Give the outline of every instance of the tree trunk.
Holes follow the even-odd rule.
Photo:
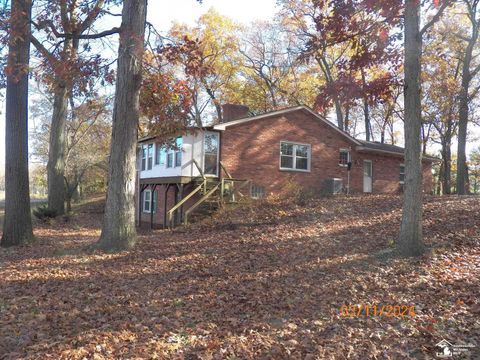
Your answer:
[[[337,120],[337,126],[341,129],[346,131],[347,129],[344,128],[344,121],[342,108],[339,100],[337,99],[334,100],[336,114]]]
[[[366,135],[366,141],[371,141],[370,124],[369,107],[368,102],[366,98],[364,98],[364,116]]]
[[[424,251],[422,228],[422,190],[421,133],[421,92],[420,79],[421,67],[420,63],[422,47],[422,41],[419,29],[420,15],[419,17],[420,6],[418,0],[406,0],[405,5],[405,79],[404,91],[405,117],[404,127],[405,143],[405,186],[402,219],[400,234],[397,245],[397,250],[400,256],[420,256]]]
[[[451,139],[445,139],[442,143],[442,167],[443,171],[441,175],[442,182],[443,194],[451,194]]]
[[[468,179],[467,171],[466,154],[467,131],[469,115],[469,88],[472,78],[472,74],[470,69],[473,51],[479,36],[479,29],[478,29],[476,4],[469,9],[469,16],[472,26],[472,35],[466,48],[462,66],[462,74],[461,87],[459,95],[459,112],[458,135],[457,162],[457,177],[456,181],[457,194],[463,195],[467,193],[468,189],[466,185]]]
[[[459,112],[458,135],[457,162],[457,175],[456,184],[457,194],[463,195],[466,194],[466,183],[467,177],[466,172],[466,146],[467,138],[468,116],[468,86],[469,81],[464,80],[462,75],[462,87],[459,96]]]
[[[147,5],[147,0],[125,0],[123,4],[117,75],[115,102],[113,114],[113,122],[107,197],[104,219],[101,236],[98,245],[102,249],[112,251],[132,248],[136,242],[135,215],[135,185],[136,171],[135,166],[139,116],[139,96],[142,77],[142,58],[144,50],[144,39]]]
[[[6,152],[5,173],[5,212],[3,234],[0,244],[5,247],[25,244],[34,241],[31,218],[28,163],[28,73],[30,50],[30,24],[32,4],[31,0],[11,0],[11,30],[9,43],[8,64],[9,72],[7,76],[6,107],[6,137],[5,148]]]
[[[365,123],[366,141],[370,141],[371,139],[370,117],[369,111],[369,107],[367,94],[364,94],[363,101],[364,121]],[[361,71],[362,81],[364,88],[366,85],[366,79],[364,71],[362,67]]]
[[[348,133],[349,133],[350,119],[350,107],[351,106],[347,105],[345,111],[345,116],[343,122],[345,123],[343,124],[344,128],[343,130]]]
[[[65,186],[64,182],[65,164],[65,128],[67,119],[68,103],[69,96],[67,87],[61,83],[55,88],[54,99],[53,112],[50,132],[49,151],[49,157],[47,167],[48,197],[48,208],[55,211],[56,215],[63,215],[65,211]]]

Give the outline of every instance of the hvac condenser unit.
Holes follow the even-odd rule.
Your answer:
[[[324,180],[323,189],[323,194],[326,195],[334,195],[341,194],[343,189],[343,182],[341,178],[329,178]]]

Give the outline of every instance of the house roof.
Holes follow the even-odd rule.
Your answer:
[[[334,124],[324,117],[320,115],[307,106],[303,105],[300,106],[292,107],[265,113],[257,116],[247,117],[231,121],[218,124],[212,127],[216,130],[224,130],[228,127],[254,121],[298,111],[304,111],[312,115],[317,119],[330,127],[342,136],[357,145],[356,150],[359,151],[363,151],[387,154],[391,155],[404,156],[404,148],[394,145],[366,141],[357,139],[353,137],[346,132],[340,129]],[[423,159],[427,161],[439,161],[439,159],[431,156],[423,156]]]
[[[263,119],[271,117],[285,114],[298,111],[304,111],[312,115],[317,119],[330,127],[344,137],[351,141],[357,145],[361,145],[361,143],[346,132],[340,129],[335,125],[329,121],[324,117],[315,112],[309,107],[304,105],[299,105],[301,106],[292,107],[279,110],[271,111],[257,116],[247,117],[231,121],[218,124],[212,127],[216,130],[224,130],[228,127],[249,122]]]
[[[363,144],[356,147],[357,151],[365,151],[370,152],[383,153],[393,155],[404,156],[405,148],[394,145],[376,142],[371,142],[363,140],[357,140]],[[428,161],[439,161],[439,159],[435,157],[424,155],[421,159]]]

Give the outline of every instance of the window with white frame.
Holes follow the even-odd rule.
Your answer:
[[[154,214],[156,212],[157,202],[157,193],[156,191],[152,192],[151,190],[145,190],[143,194],[143,212],[148,213],[152,212],[151,211],[151,206],[153,206],[153,210]]]
[[[173,167],[174,159],[174,153],[173,151],[169,151],[166,156],[166,166],[167,168],[171,168]]]
[[[310,171],[311,151],[311,146],[306,144],[293,143],[289,142],[280,142],[280,169],[285,170],[306,171]]]
[[[155,165],[164,165],[165,163],[165,154],[166,156],[165,148],[157,144],[156,148]]]
[[[180,167],[182,164],[182,149],[183,141],[182,137],[180,137],[176,139],[176,143],[175,160],[175,167]]]
[[[347,167],[349,162],[350,162],[350,151],[347,149],[340,149],[339,152],[339,166],[346,167]]]
[[[141,170],[143,171],[146,170],[146,166],[147,152],[147,148],[146,146],[142,146],[141,152],[142,152],[141,166]]]
[[[404,184],[405,180],[405,166],[404,164],[400,164],[399,175],[399,180],[400,184]]]
[[[211,175],[218,176],[218,167],[219,145],[219,134],[214,132],[209,133],[205,133],[204,138],[204,173],[207,175]]]
[[[154,144],[147,144],[149,145],[144,145],[142,148],[142,171],[145,170],[151,170],[153,166],[154,146]]]

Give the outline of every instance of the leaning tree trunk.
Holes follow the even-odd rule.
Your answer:
[[[11,22],[8,63],[6,102],[6,141],[5,146],[6,152],[5,175],[5,213],[3,233],[1,245],[5,247],[9,246],[25,244],[34,240],[32,228],[30,205],[28,162],[28,73],[30,49],[30,24],[32,4],[31,0],[11,0]]]
[[[105,250],[120,250],[134,247],[136,240],[135,217],[135,181],[136,171],[135,166],[136,158],[137,134],[139,118],[139,96],[142,77],[142,58],[144,50],[144,35],[145,29],[147,0],[125,0],[123,5],[117,74],[115,102],[113,116],[113,123],[109,171],[108,188],[103,227],[98,246]]]
[[[68,102],[69,96],[67,87],[59,81],[54,93],[54,99],[53,112],[50,132],[49,151],[49,157],[47,166],[48,198],[48,205],[49,209],[55,211],[55,215],[63,215],[65,211],[65,186],[64,182],[65,168],[65,130],[67,118]]]
[[[420,15],[419,17],[420,6],[418,0],[406,0],[405,5],[405,63],[404,70],[405,78],[404,93],[405,115],[404,129],[405,137],[405,188],[401,230],[397,245],[397,251],[402,256],[420,256],[424,251],[422,228],[422,158],[420,138],[421,134],[421,92],[420,79],[421,67],[420,63],[422,47],[422,41],[419,29]]]

